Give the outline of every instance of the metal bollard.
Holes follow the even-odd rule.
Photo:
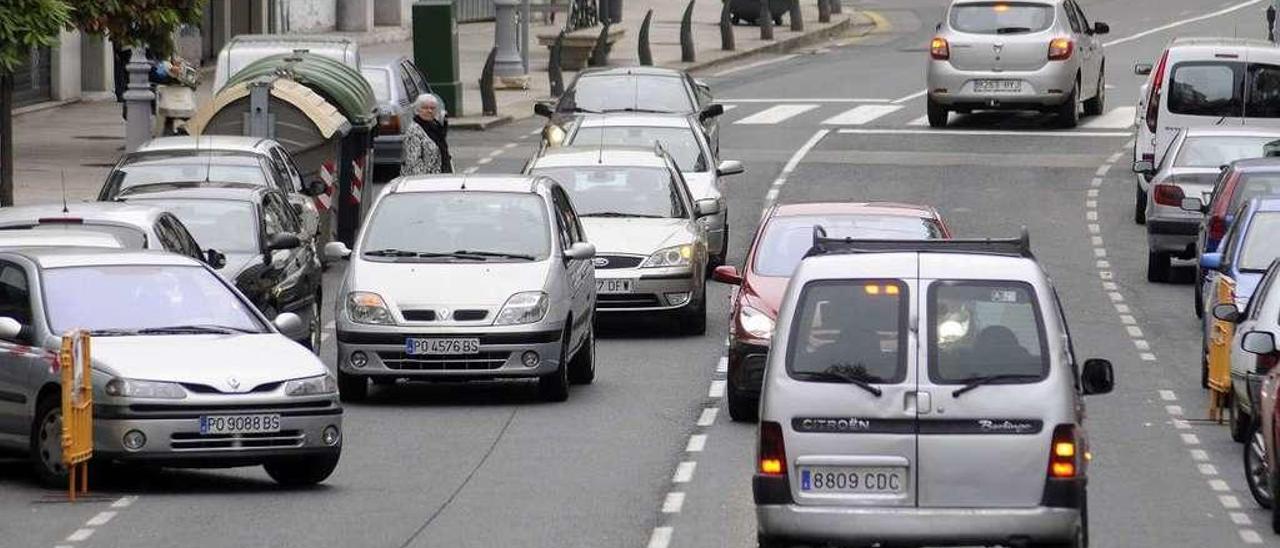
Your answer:
[[[789,9],[790,29],[792,31],[800,32],[804,30],[804,25],[803,16],[800,4],[800,0],[791,0]]]
[[[490,52],[485,63],[479,83],[481,93],[482,105],[482,114],[485,116],[497,116],[497,111],[496,96],[494,86],[494,79],[495,61],[498,49],[495,46]]]
[[[722,0],[722,9],[719,24],[721,34],[722,50],[727,51],[732,51],[736,49],[734,32],[730,12],[731,4],[731,0]]]
[[[830,5],[829,0],[817,0],[818,14],[818,23],[829,23],[831,19]]]
[[[842,0],[829,0],[830,9],[832,14],[842,14]]]
[[[610,47],[608,43],[608,35],[611,24],[606,22],[603,26],[595,44],[593,48],[588,62],[588,66],[595,67],[607,66]]]
[[[681,56],[682,62],[689,63],[695,62],[696,58],[696,49],[693,42],[692,27],[692,10],[696,0],[690,0],[683,15],[681,23],[680,34]]]
[[[649,9],[644,18],[639,33],[638,52],[639,64],[643,66],[653,66],[653,61],[650,44],[650,29],[652,20],[653,10]]]
[[[757,18],[757,23],[760,28],[760,34],[761,40],[774,40],[773,23],[772,14],[770,9],[769,0],[760,0],[760,7],[759,14]]]
[[[520,0],[493,0],[495,11],[495,41],[494,48],[497,52],[495,59],[495,74],[503,80],[504,86],[523,87],[521,80],[527,78],[522,58],[517,44],[519,36],[516,21],[517,16],[516,9],[519,5]]]
[[[564,86],[562,70],[562,60],[563,44],[565,37],[565,31],[561,30],[552,46],[548,67],[548,73],[550,92],[553,97],[558,97],[564,93]]]
[[[149,77],[151,66],[144,53],[142,45],[132,47],[132,54],[126,69],[129,74],[128,88],[123,95],[126,105],[127,122],[126,129],[126,153],[135,151],[152,138],[155,94],[151,87]]]

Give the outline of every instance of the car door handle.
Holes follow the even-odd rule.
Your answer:
[[[904,413],[908,415],[926,414],[931,412],[931,393],[922,391],[911,391],[904,393]]]

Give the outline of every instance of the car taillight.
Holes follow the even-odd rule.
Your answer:
[[[1160,205],[1173,206],[1180,206],[1184,197],[1184,193],[1182,189],[1176,185],[1161,183],[1153,186],[1153,198],[1155,202]]]
[[[781,425],[775,422],[762,421],[759,427],[758,472],[763,475],[778,476],[785,475],[786,465],[785,447]]]
[[[1048,59],[1052,61],[1062,60],[1066,60],[1070,58],[1074,51],[1074,42],[1070,38],[1060,37],[1052,40],[1049,44]]]
[[[1226,223],[1224,218],[1215,214],[1209,220],[1207,224],[1207,230],[1209,239],[1217,241],[1221,240],[1224,236],[1227,228]]]
[[[1148,97],[1147,101],[1147,111],[1145,119],[1148,130],[1154,134],[1157,130],[1162,88],[1165,70],[1167,63],[1169,53],[1167,49],[1162,55],[1160,60],[1155,69],[1154,75]]]
[[[1055,428],[1052,441],[1048,472],[1051,478],[1068,479],[1076,477],[1079,472],[1080,456],[1080,449],[1073,425],[1060,425]]]
[[[936,60],[948,60],[950,55],[949,52],[949,45],[947,41],[939,36],[932,39],[930,49],[931,57]]]
[[[400,116],[396,114],[384,114],[379,117],[379,127],[380,133],[387,134],[395,134],[400,133]]]

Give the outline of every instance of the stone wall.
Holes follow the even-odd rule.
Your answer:
[[[336,28],[337,14],[337,2],[344,0],[285,0],[283,3],[288,22],[288,28],[290,32],[316,32],[331,31]]]

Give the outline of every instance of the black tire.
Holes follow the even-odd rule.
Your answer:
[[[788,548],[792,545],[784,540],[762,534],[757,534],[757,542],[758,548]]]
[[[1280,504],[1274,504],[1274,500],[1271,509],[1271,527],[1274,534],[1280,534]],[[1277,489],[1280,489],[1280,470],[1272,469],[1268,471],[1269,484],[1271,488],[1271,492],[1275,493]]]
[[[1171,267],[1171,257],[1168,253],[1153,252],[1149,252],[1148,256],[1147,277],[1148,281],[1154,283],[1164,283],[1169,280]]]
[[[1208,353],[1202,338],[1201,367],[1201,386],[1204,390],[1209,388],[1209,372],[1208,359],[1207,357]]]
[[[729,380],[727,390],[727,403],[731,420],[735,422],[754,422],[758,420],[758,414],[759,400],[742,393],[740,390],[736,389],[733,382]]]
[[[1066,101],[1056,109],[1056,118],[1059,127],[1066,129],[1076,128],[1079,124],[1080,119],[1079,90],[1079,79]]]
[[[34,472],[40,484],[46,487],[67,489],[69,475],[68,471],[62,463],[61,441],[62,411],[60,396],[56,394],[50,394],[38,402],[32,426],[29,444],[30,456]]]
[[[568,377],[569,365],[568,361],[569,351],[570,327],[566,325],[565,332],[562,336],[564,342],[561,346],[560,362],[554,372],[538,377],[538,392],[541,400],[551,402],[562,402],[568,400],[569,390],[569,381]]]
[[[945,128],[948,122],[949,112],[945,107],[937,103],[931,98],[927,98],[927,117],[930,128]]]
[[[1229,427],[1232,440],[1238,443],[1244,443],[1249,440],[1250,433],[1252,429],[1253,420],[1249,413],[1241,409],[1233,396],[1230,406]]]
[[[346,373],[339,368],[337,372],[340,400],[344,402],[357,402],[365,400],[368,396],[369,385],[367,377]]]
[[[1250,491],[1256,502],[1264,509],[1272,509],[1273,499],[1269,478],[1270,474],[1266,452],[1265,441],[1257,423],[1250,430],[1242,452],[1243,467],[1247,484]]]
[[[701,295],[696,298],[696,302],[682,309],[679,314],[678,322],[681,333],[688,335],[703,335],[706,331],[706,293],[704,288]]]
[[[317,291],[314,297],[314,301],[311,306],[310,314],[312,314],[311,325],[308,331],[308,339],[303,345],[314,353],[318,355],[322,345],[323,333],[322,308],[322,296],[321,292]]]
[[[588,327],[587,339],[574,355],[569,364],[569,381],[573,384],[583,385],[590,384],[595,380],[596,349],[594,331],[594,327]]]
[[[1105,72],[1105,63],[1100,69],[1098,86],[1094,97],[1084,102],[1084,114],[1088,116],[1098,116],[1104,113],[1106,101]]]
[[[1197,318],[1203,319],[1204,315],[1203,291],[1202,274],[1200,269],[1197,265],[1196,269],[1195,282],[1195,286],[1193,290],[1194,294],[1194,310]]]
[[[326,480],[335,470],[340,458],[339,452],[334,454],[314,455],[275,460],[264,464],[265,471],[278,484],[289,487],[303,487],[316,485]]]
[[[1136,189],[1134,213],[1134,220],[1137,225],[1145,225],[1146,221],[1146,212],[1147,192],[1143,190],[1140,185],[1135,184]]]

